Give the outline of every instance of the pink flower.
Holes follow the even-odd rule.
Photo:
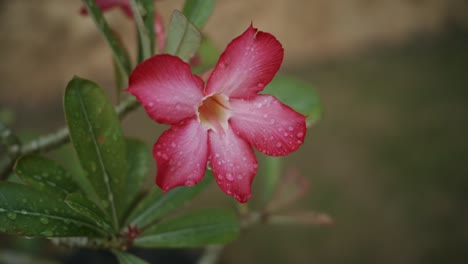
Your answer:
[[[234,197],[240,202],[246,202],[251,196],[251,184],[257,170],[257,162],[252,146],[265,154],[273,156],[283,156],[295,151],[303,142],[306,131],[305,117],[290,108],[271,95],[258,94],[272,79],[279,69],[283,59],[283,47],[271,34],[259,31],[251,26],[243,34],[232,41],[223,53],[205,85],[200,77],[191,73],[189,65],[177,57],[165,54],[155,56],[145,61],[134,70],[130,77],[128,91],[140,101],[151,118],[160,123],[171,125],[169,129],[162,134],[154,146],[153,155],[156,160],[158,168],[156,179],[157,185],[166,191],[177,186],[191,186],[202,180],[208,161],[213,171],[218,185],[225,193]]]

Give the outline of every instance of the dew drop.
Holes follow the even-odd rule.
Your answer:
[[[50,221],[46,218],[45,217],[41,217],[40,220],[41,223],[44,224],[48,224],[49,222]]]
[[[275,122],[275,120],[274,119],[270,119],[270,124],[274,124]]]
[[[257,84],[257,87],[260,88],[264,88],[265,84],[264,86],[264,83],[261,83],[261,82]]]
[[[268,118],[268,114],[264,114],[263,116],[264,118]]]
[[[285,137],[289,136],[289,134],[285,132],[284,135]]]
[[[281,146],[282,148],[282,143],[278,142],[277,144],[276,142],[276,147],[280,148]]]
[[[185,183],[186,186],[194,186],[195,184],[196,183],[192,180],[187,180]]]
[[[301,132],[300,132],[295,135],[299,138],[303,137],[304,134]]]
[[[153,107],[154,105],[154,103],[153,102],[149,102],[148,105],[149,107]]]
[[[221,180],[225,179],[224,178],[223,175],[219,174],[221,175],[218,175],[218,179]]]
[[[173,141],[171,144],[172,147],[176,147],[176,145]]]
[[[11,220],[15,220],[16,218],[16,213],[12,212],[8,212],[10,213],[7,213],[7,217]]]
[[[243,178],[243,176],[242,175],[238,175],[237,178],[238,180],[242,180]]]
[[[233,175],[230,173],[229,172],[226,176],[227,180],[232,181],[234,180]]]
[[[293,131],[293,127],[291,126],[289,126],[288,129],[289,131]]]
[[[297,140],[298,145],[299,144],[302,144],[302,141],[301,140]]]

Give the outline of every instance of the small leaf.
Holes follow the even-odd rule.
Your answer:
[[[282,173],[282,169],[283,159],[280,157],[263,156],[262,159],[264,162],[263,170],[264,170],[263,176],[264,181],[263,186],[263,203],[266,204],[270,201],[277,186],[277,183]]]
[[[108,98],[100,87],[93,82],[76,77],[69,82],[65,94],[64,102],[65,114],[70,133],[70,137],[79,158],[81,164],[99,199],[96,203],[101,209],[105,210],[112,220],[113,227],[117,230],[119,221],[123,214],[123,208],[125,199],[126,175],[127,170],[126,157],[125,142],[117,115]]]
[[[208,70],[212,69],[216,64],[221,53],[220,52],[214,44],[208,37],[204,36],[203,36],[200,47],[197,53],[197,57],[198,55],[200,59],[200,64],[193,67],[193,72],[197,74],[202,74]]]
[[[23,156],[17,161],[14,169],[16,174],[19,176],[22,181],[41,191],[46,191],[54,193],[63,197],[70,193],[75,192],[79,189],[68,172],[55,162],[37,155]]]
[[[104,37],[111,49],[112,50],[113,56],[119,67],[125,74],[126,79],[130,75],[132,68],[131,63],[126,51],[122,45],[121,45],[109,26],[102,13],[98,6],[96,4],[94,0],[82,0],[82,1],[88,12],[88,13],[93,19],[96,25]]]
[[[0,232],[24,236],[41,237],[89,236],[92,237],[106,237],[106,232],[102,230],[91,221],[82,216],[67,206],[63,200],[59,196],[49,193],[45,193],[25,185],[7,182],[0,182]]]
[[[216,0],[186,0],[183,9],[183,13],[191,23],[195,26],[200,30],[203,28],[206,22],[212,13],[216,2]]]
[[[195,186],[191,187],[177,187],[163,194],[160,189],[156,189],[141,201],[129,218],[131,225],[136,225],[139,229],[143,229],[155,222],[174,210],[182,206],[187,202],[191,200],[205,188],[212,181],[213,177],[211,170],[206,172],[204,180]]]
[[[119,251],[113,250],[113,252],[116,256],[120,264],[146,264],[149,263],[145,261],[130,253]]]
[[[306,122],[309,124],[313,124],[319,120],[322,112],[321,107],[320,98],[317,92],[313,88],[312,86],[305,82],[295,78],[277,74],[273,80],[266,87],[262,93],[274,95],[275,96],[284,103],[300,113],[307,116]]]
[[[66,196],[65,202],[68,206],[77,212],[91,220],[98,226],[106,231],[111,234],[112,232],[112,228],[110,223],[107,218],[94,202],[91,201],[84,196],[78,193],[74,193]]]
[[[197,28],[191,23],[187,19],[180,11],[174,10],[171,17],[168,34],[166,47],[165,52],[166,53],[180,57],[183,60],[187,62],[194,56],[200,45],[201,41],[201,35]]]
[[[128,168],[127,171],[127,175],[128,179],[127,184],[126,198],[127,202],[127,209],[135,200],[139,194],[142,190],[145,184],[147,177],[148,169],[148,165],[150,161],[151,153],[147,145],[141,141],[134,139],[126,139],[127,159]]]
[[[185,214],[156,225],[150,228],[133,242],[135,246],[144,247],[198,247],[213,244],[217,244],[226,243],[233,240],[238,236],[239,230],[239,224],[234,214],[224,209],[204,209]]]

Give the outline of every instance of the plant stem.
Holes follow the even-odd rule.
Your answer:
[[[1,140],[7,143],[9,151],[9,158],[0,160],[0,180],[5,180],[11,171],[15,161],[20,155],[26,155],[43,151],[50,151],[70,141],[68,127],[64,127],[54,132],[37,138],[25,144],[21,144],[18,140],[12,140],[13,144],[8,144],[9,140]],[[115,107],[115,109],[119,117],[122,118],[139,106],[137,100],[133,97],[128,97]],[[2,125],[1,127],[2,135],[8,136],[8,138],[16,137],[11,131]],[[19,151],[13,152],[16,148]],[[3,132],[5,131],[9,131],[11,132]]]
[[[197,264],[214,264],[218,263],[218,261],[224,248],[224,246],[222,245],[211,245],[213,246],[209,246],[205,247],[204,251],[201,257],[197,262]]]
[[[143,59],[147,59],[148,58],[152,55],[151,48],[151,43],[148,32],[145,26],[142,15],[138,6],[135,0],[129,0],[130,6],[133,13],[134,19],[137,26],[139,37],[141,42],[141,46],[143,55]]]

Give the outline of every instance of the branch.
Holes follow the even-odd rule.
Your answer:
[[[40,137],[25,144],[21,144],[17,137],[12,133],[10,129],[1,124],[0,125],[0,136],[1,140],[0,143],[4,144],[8,146],[8,156],[0,161],[0,180],[6,179],[12,169],[17,158],[22,155],[26,155],[43,151],[50,151],[70,141],[68,127],[64,127],[54,132]],[[115,109],[120,119],[121,119],[130,112],[136,109],[139,105],[137,101],[134,97],[128,97],[128,98],[115,107]]]

